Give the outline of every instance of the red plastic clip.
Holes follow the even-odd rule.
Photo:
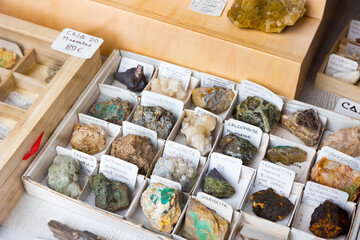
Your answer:
[[[41,142],[44,132],[42,132],[40,136],[33,145],[31,149],[23,158],[23,160],[26,160],[36,153],[39,149]]]

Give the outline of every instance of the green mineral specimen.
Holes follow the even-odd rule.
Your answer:
[[[243,161],[244,165],[248,165],[251,161],[252,157],[256,154],[257,150],[257,148],[251,144],[248,140],[241,138],[236,135],[232,133],[229,133],[231,134],[225,136],[220,140],[219,147],[222,152],[223,153],[230,156],[241,159]]]
[[[128,184],[123,183],[119,181],[111,181],[106,178],[103,173],[99,173],[94,176],[89,176],[89,183],[95,194],[95,205],[100,208],[111,212],[115,212],[126,208],[130,205],[131,199],[131,192],[127,185]]]
[[[279,109],[271,103],[266,101],[259,97],[248,97],[236,106],[235,118],[238,120],[260,127],[262,131],[267,133],[272,131],[275,127],[280,118],[281,114]]]
[[[306,0],[235,0],[231,8],[228,12],[227,15],[231,22],[237,26],[241,28],[252,28],[260,30],[264,32],[275,32],[279,33],[287,26],[291,26],[295,24],[297,20],[303,16],[306,10],[305,8]]]
[[[228,198],[235,194],[235,188],[225,180],[225,178],[220,174],[216,168],[213,168],[210,172],[206,174],[205,178],[203,180],[203,191],[206,193],[218,198]]]
[[[265,158],[271,162],[280,162],[287,166],[290,165],[295,162],[302,162],[306,160],[307,156],[307,152],[297,147],[285,146],[278,146],[267,150],[266,156],[267,157]]]

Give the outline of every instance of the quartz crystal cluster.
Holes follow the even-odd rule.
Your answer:
[[[153,78],[151,82],[150,91],[151,91],[175,98],[184,101],[187,95],[180,82],[176,80],[163,77],[159,77],[161,78]]]

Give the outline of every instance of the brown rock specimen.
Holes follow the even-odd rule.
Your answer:
[[[195,105],[199,107],[203,108],[217,114],[222,112],[229,108],[233,99],[235,95],[234,94],[230,89],[225,90],[219,87],[201,87],[192,90],[192,99]]]
[[[104,149],[105,149],[106,143],[106,133],[104,129],[99,126],[98,126],[91,124],[81,125],[80,123],[76,123],[74,127],[74,131],[73,131],[70,143],[73,148],[80,151],[91,155],[100,152]]]
[[[296,162],[303,162],[306,160],[307,156],[307,152],[297,147],[285,146],[278,146],[267,150],[266,156],[267,157],[265,158],[271,162],[277,163],[275,162],[280,162],[283,164],[288,166]]]
[[[53,220],[52,220],[48,222],[48,226],[49,228],[53,233],[55,238],[59,239],[60,240],[107,240],[104,238],[96,235],[90,232],[86,231],[82,231],[73,229],[57,221]]]

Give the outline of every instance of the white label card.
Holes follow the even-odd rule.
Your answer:
[[[101,127],[106,131],[107,135],[111,137],[115,137],[119,134],[121,130],[121,126],[113,123],[110,123],[101,119],[96,118],[82,113],[80,113],[78,114],[79,118],[79,122],[82,124],[93,124]]]
[[[259,127],[254,126],[250,124],[233,119],[228,119],[230,120],[226,120],[224,125],[223,136],[233,133],[242,138],[247,140],[253,145],[258,149],[260,145],[263,132],[262,131]]]
[[[201,76],[201,87],[219,87],[227,89],[232,89],[232,91],[235,87],[235,82],[230,81],[216,76],[204,73],[202,73]]]
[[[360,44],[360,21],[356,20],[352,20],[350,23],[350,25],[347,37],[350,40],[355,42],[359,42]]]
[[[143,66],[143,71],[146,78],[147,82],[151,82],[150,81],[153,75],[155,68],[153,65],[139,61],[130,58],[124,57],[122,57],[119,67],[118,72],[124,72],[129,69],[134,68],[136,68],[138,64],[139,65]]]
[[[29,99],[23,96],[17,92],[15,90],[8,95],[4,101],[6,103],[10,105],[12,105],[20,108],[26,110],[31,106],[33,102]]]
[[[170,188],[176,189],[180,191],[182,190],[181,184],[177,182],[167,179],[163,178],[159,176],[153,175],[151,175],[151,183],[160,183]]]
[[[145,136],[149,138],[152,145],[153,145],[154,149],[157,149],[157,134],[156,132],[152,130],[135,124],[124,120],[122,130],[122,135],[125,136],[129,134],[131,134],[141,136]]]
[[[198,167],[200,157],[200,153],[199,150],[194,149],[178,143],[169,140],[167,141],[166,141],[164,150],[162,156],[166,158],[171,157],[180,157],[186,161],[192,163],[193,166],[196,170]]]
[[[216,168],[221,175],[232,185],[234,185],[238,184],[240,178],[242,163],[243,162],[239,159],[235,158],[225,155],[219,153],[213,152],[210,156],[210,161],[208,171],[209,172],[214,168]]]
[[[360,57],[360,46],[354,45],[356,44],[348,43],[347,42],[346,53],[346,57],[353,57],[354,55]]]
[[[111,85],[101,84],[99,84],[100,93],[108,96],[112,98],[114,98],[118,97],[123,101],[127,100],[128,101],[130,102],[132,106],[135,106],[137,104],[138,96],[134,93],[128,90]]]
[[[325,70],[325,74],[333,76],[335,73],[342,72],[349,72],[356,71],[357,67],[358,69],[358,64],[357,62],[346,58],[335,54],[331,54]]]
[[[0,142],[2,142],[9,133],[10,131],[11,130],[4,125],[0,123]]]
[[[339,113],[353,118],[360,119],[360,104],[357,103],[352,101],[345,98],[341,98],[337,103],[334,109],[334,111]]]
[[[182,67],[165,62],[161,62],[159,69],[159,78],[161,77],[165,77],[167,78],[176,80],[180,82],[185,92],[187,90],[192,72],[189,70]]]
[[[303,203],[310,205],[314,207],[317,207],[325,201],[328,200],[339,205],[340,207],[344,209],[346,205],[349,196],[348,193],[329,187],[310,181],[309,180],[306,184],[302,200]]]
[[[360,173],[360,160],[356,159],[332,148],[325,146],[326,147],[322,147],[320,151],[318,151],[318,153],[316,161],[317,163],[323,157],[327,158],[327,159],[336,161],[340,163],[341,164],[347,165],[354,170]]]
[[[254,185],[259,187],[263,189],[273,188],[277,193],[288,198],[290,195],[294,180],[295,176],[295,172],[286,168],[277,165],[266,161],[261,160],[257,173]]]
[[[133,192],[134,190],[137,178],[138,171],[138,167],[134,164],[128,162],[108,155],[102,155],[101,158],[99,172],[102,172],[105,176],[107,178],[112,181],[120,181],[127,184],[131,191]]]
[[[223,217],[226,221],[231,222],[233,213],[233,209],[232,209],[231,205],[221,200],[203,192],[198,192],[196,197],[200,202],[210,209],[215,211],[219,216]]]
[[[285,103],[284,107],[282,111],[282,114],[289,114],[295,112],[299,110],[299,111],[303,111],[309,109],[309,107],[302,106],[294,104],[289,103]]]
[[[192,0],[188,8],[189,10],[203,14],[213,16],[221,16],[222,13],[224,8],[225,8],[227,1],[228,0]]]
[[[6,40],[0,39],[0,47],[1,47],[8,51],[11,51],[17,54],[18,57],[21,58],[23,57],[23,54],[19,46],[15,43],[7,41]]]
[[[194,109],[194,113],[198,116],[202,115],[203,114],[207,114],[217,119],[218,122],[219,120],[221,124],[222,121],[222,118],[215,114],[211,112],[206,110],[199,107],[197,107]]]
[[[96,37],[68,28],[63,30],[52,44],[51,47],[53,49],[79,58],[88,59],[92,57],[93,55],[101,45],[103,43],[103,39]]]

